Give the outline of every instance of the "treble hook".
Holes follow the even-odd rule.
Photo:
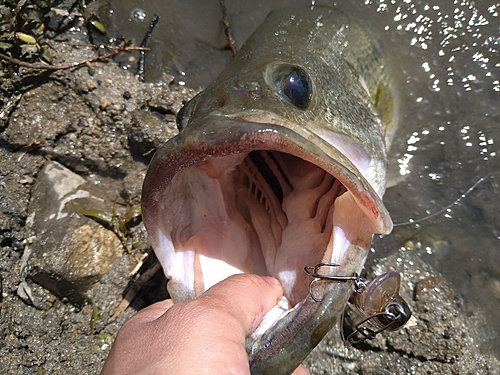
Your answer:
[[[341,265],[333,263],[323,262],[313,266],[308,266],[304,267],[304,271],[314,278],[309,284],[309,293],[312,299],[317,302],[323,301],[315,297],[313,291],[313,287],[314,283],[320,280],[340,281],[342,282],[353,281],[355,289],[348,300],[366,317],[356,324],[356,329],[349,335],[345,341],[346,345],[355,345],[367,339],[370,340],[374,339],[376,335],[386,330],[391,331],[395,331],[401,328],[408,322],[412,315],[410,308],[404,299],[399,295],[400,281],[400,274],[393,271],[385,273],[370,281],[360,278],[356,272],[351,276],[333,276],[320,273],[321,267],[338,267]],[[366,323],[372,325],[374,329],[364,325]],[[356,339],[358,334],[363,337]]]
[[[314,278],[309,284],[309,293],[312,299],[316,302],[321,302],[322,300],[315,297],[312,288],[314,283],[322,279],[324,280],[337,281],[353,281],[355,286],[355,292],[358,292],[366,286],[366,285],[356,272],[351,276],[333,276],[321,274],[320,275],[319,271],[321,267],[338,267],[341,265],[327,262],[322,262],[314,266],[307,266],[303,268],[306,273]]]

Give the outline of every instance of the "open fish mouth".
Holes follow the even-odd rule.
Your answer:
[[[203,120],[203,124],[190,124],[189,139],[184,139],[184,131],[166,144],[155,156],[150,168],[155,174],[148,173],[143,192],[144,219],[150,233],[154,248],[169,280],[168,289],[174,301],[195,298],[216,283],[233,274],[245,272],[276,277],[284,287],[284,298],[257,330],[257,336],[274,325],[290,310],[301,305],[308,296],[310,278],[303,270],[304,266],[327,262],[343,265],[352,262],[346,259],[353,247],[367,249],[374,233],[388,233],[392,228],[392,222],[378,195],[355,165],[341,153],[320,137],[305,133],[309,139],[297,132],[275,124],[258,122],[261,118],[253,114],[244,118],[240,115],[229,118],[225,116],[211,116]],[[359,272],[359,269],[344,268],[340,272]],[[323,152],[321,144],[325,144],[329,154]]]

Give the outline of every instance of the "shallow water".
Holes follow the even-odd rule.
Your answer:
[[[417,223],[398,225],[390,236],[374,239],[373,257],[386,256],[411,239],[425,260],[437,268],[465,299],[467,312],[484,318],[488,326],[481,347],[500,356],[500,248],[500,98],[500,3],[493,1],[433,1],[391,1],[342,2],[341,8],[362,21],[382,42],[386,56],[387,73],[392,79],[400,109],[399,124],[390,149],[390,186],[384,199],[396,224],[430,217]],[[164,73],[174,75],[179,83],[194,87],[203,87],[210,83],[230,60],[230,53],[220,49],[226,44],[221,24],[219,2],[203,0],[183,1],[177,0],[119,1],[111,1],[114,11],[115,35],[141,40],[152,14],[160,14],[160,21],[149,45],[152,49],[148,59],[148,80],[161,80]],[[289,1],[226,1],[238,47],[265,17],[270,10],[293,2]],[[295,0],[294,4],[305,7],[311,2]],[[480,180],[474,190],[467,191]]]
[[[156,13],[160,18],[149,44],[151,52],[148,58],[146,74],[149,81],[161,80],[163,72],[176,77],[177,82],[195,88],[203,88],[212,82],[230,61],[231,53],[223,48],[228,44],[222,26],[222,12],[218,0],[167,0],[141,1],[133,0],[121,1],[111,0],[114,21],[112,33],[117,37],[123,36],[129,39],[133,38],[140,43],[147,29],[152,16]],[[256,1],[226,0],[226,8],[232,25],[237,49],[262,22],[272,9],[287,6],[306,6],[311,2],[307,0],[286,0]]]

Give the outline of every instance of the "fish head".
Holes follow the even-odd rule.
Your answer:
[[[142,198],[143,218],[157,256],[169,280],[168,289],[174,301],[195,298],[216,283],[233,274],[245,272],[277,277],[284,289],[284,299],[278,308],[255,334],[256,339],[294,310],[313,316],[315,309],[304,307],[314,303],[309,296],[309,276],[303,271],[304,266],[324,262],[339,263],[338,274],[352,274],[361,270],[374,233],[390,233],[392,221],[381,199],[385,186],[385,126],[381,121],[366,85],[340,42],[316,51],[314,37],[300,25],[316,25],[317,14],[291,17],[273,13],[267,21],[271,26],[259,29],[215,82],[185,105],[178,116],[179,133],[158,150],[152,160],[145,179]],[[345,39],[339,27],[349,21],[337,15],[334,27],[336,37]],[[339,305],[343,306],[349,297],[351,285],[342,288]],[[327,294],[330,287],[325,284],[321,293]]]

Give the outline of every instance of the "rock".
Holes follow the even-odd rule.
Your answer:
[[[40,310],[47,310],[51,308],[56,299],[56,297],[47,290],[39,285],[34,283],[29,280],[25,280],[20,283],[17,290],[17,295],[26,303],[34,306]]]
[[[148,162],[155,150],[161,146],[169,139],[178,133],[176,125],[176,116],[178,112],[187,101],[185,96],[192,97],[197,93],[193,90],[183,88],[178,91],[174,91],[167,87],[158,86],[153,88],[145,101],[147,109],[141,107],[132,113],[132,121],[126,127],[130,148],[135,157],[142,157],[147,156]],[[125,92],[128,94],[123,93],[123,97],[128,98],[132,97],[131,92]]]
[[[446,280],[439,276],[429,276],[429,277],[418,282],[415,287],[415,296],[414,294],[415,301],[425,301],[431,304],[433,300],[441,301],[452,302],[454,295],[453,291],[447,284]]]
[[[51,30],[55,31],[64,28],[72,19],[68,10],[64,9],[55,8],[51,8],[45,16],[44,22],[47,27]]]
[[[75,207],[75,203],[86,209],[98,210],[102,212],[111,212],[112,203],[101,190],[56,162],[47,162],[38,176],[29,208],[28,226],[33,233],[32,244],[25,249],[22,270],[25,276],[39,284],[61,298],[65,298],[74,304],[81,305],[85,302],[84,292],[105,273],[110,265],[122,253],[122,247],[116,235],[102,225],[85,216]]]
[[[139,158],[148,156],[148,159],[152,157],[157,148],[164,144],[167,140],[177,134],[177,130],[173,122],[167,123],[159,117],[159,115],[143,110],[138,110],[133,113],[132,116],[133,121],[126,127],[131,152]]]

